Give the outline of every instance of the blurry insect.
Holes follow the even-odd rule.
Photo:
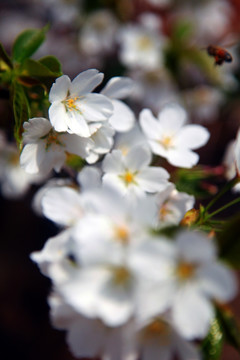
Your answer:
[[[210,45],[206,48],[206,50],[209,56],[213,56],[215,60],[215,65],[221,65],[225,62],[229,62],[228,63],[232,62],[232,55],[227,51],[223,48],[218,46]]]

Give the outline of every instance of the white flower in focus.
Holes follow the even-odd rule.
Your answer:
[[[129,25],[124,27],[120,31],[119,36],[120,48],[120,52],[119,56],[123,64],[131,68],[139,67],[145,70],[149,70],[157,68],[162,66],[163,60],[162,49],[165,44],[165,41],[162,35],[155,29],[148,28],[141,25]]]
[[[178,225],[188,210],[192,209],[195,201],[194,197],[182,192],[178,192],[173,184],[169,184],[166,190],[163,191],[155,196],[158,211],[157,222],[159,226],[172,225]]]
[[[107,53],[112,52],[114,45],[115,37],[118,26],[118,22],[116,18],[113,13],[105,9],[91,13],[87,18],[85,22],[81,28],[79,39],[79,45],[81,50],[86,54],[91,56],[96,55],[100,56]]]
[[[66,159],[66,152],[78,155],[83,158],[86,158],[89,152],[88,150],[92,143],[91,139],[86,139],[73,134],[63,133],[57,133],[52,127],[51,123],[46,118],[33,118],[23,124],[24,130],[23,137],[24,147],[20,157],[20,162],[21,166],[27,173],[34,174],[48,174],[53,169],[58,172],[59,172]]]
[[[71,82],[70,78],[66,75],[59,77],[52,86],[49,95],[49,100],[52,104],[49,109],[49,117],[52,124],[56,131],[73,133],[83,137],[89,137],[91,134],[89,127],[89,123],[103,121],[107,120],[112,114],[113,107],[110,100],[109,100],[103,95],[94,93],[90,93],[103,81],[103,74],[95,69],[90,69],[81,73]]]
[[[100,93],[111,99],[113,107],[113,115],[109,118],[109,122],[112,127],[117,131],[122,132],[129,131],[133,127],[135,120],[135,116],[132,110],[123,102],[120,99],[124,98],[130,95],[132,91],[133,87],[133,82],[130,78],[126,77],[112,77],[108,82],[104,88]]]
[[[105,173],[103,176],[103,184],[115,187],[123,194],[142,196],[147,192],[153,193],[161,191],[167,187],[169,175],[165,169],[158,167],[152,167],[148,165],[151,163],[151,152],[147,147],[139,146],[135,146],[130,150],[126,156],[123,156],[120,150],[113,150],[112,153],[107,154],[103,161],[102,168]]]
[[[169,163],[175,166],[189,168],[197,164],[199,159],[199,155],[192,151],[206,144],[209,138],[209,131],[200,125],[191,124],[189,125],[184,125],[187,119],[187,115],[184,109],[178,105],[174,104],[168,104],[159,113],[157,118],[155,118],[149,109],[144,109],[140,114],[140,124],[144,133],[148,140],[153,153],[161,156],[167,159]]]
[[[153,271],[156,281],[154,286],[151,284],[146,284],[145,298],[142,299],[142,307],[145,306],[145,311],[139,312],[140,318],[147,318],[161,314],[164,310],[170,310],[173,325],[182,336],[187,339],[202,338],[206,336],[214,316],[213,300],[222,303],[233,299],[236,294],[237,288],[237,283],[234,274],[224,265],[217,261],[216,252],[216,247],[212,239],[208,238],[205,234],[195,232],[185,231],[178,235],[175,242],[160,240],[154,243],[150,243],[145,248],[146,257],[148,252],[152,254],[152,264],[148,271]],[[167,249],[161,262],[165,261],[165,267],[158,265],[159,261],[163,256],[163,246]],[[159,276],[159,281],[156,280],[157,276]]]
[[[89,127],[91,134],[90,139],[92,140],[93,144],[89,149],[89,155],[86,157],[86,161],[90,164],[92,164],[98,161],[100,156],[109,152],[110,151],[112,147],[114,142],[113,137],[115,133],[114,129],[107,123],[100,124],[98,123],[93,123],[95,124],[90,124]]]

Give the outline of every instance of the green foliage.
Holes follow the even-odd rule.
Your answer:
[[[206,180],[211,178],[215,175],[210,172],[202,167],[199,166],[192,169],[178,169],[174,175],[173,181],[176,185],[178,191],[185,192],[200,198],[208,197],[213,191],[217,190],[211,186],[211,184],[206,183]]]
[[[12,69],[13,67],[12,62],[10,58],[6,52],[2,44],[0,42],[0,60],[2,60],[5,65],[6,63],[7,67],[8,67]],[[0,72],[3,67],[4,66],[0,66]]]
[[[14,43],[12,53],[12,57],[13,61],[20,63],[24,61],[27,58],[31,57],[45,40],[45,36],[47,29],[48,31],[48,26],[46,26],[42,29],[29,29],[22,32],[16,39]]]
[[[15,120],[14,136],[20,148],[21,147],[21,143],[22,127],[23,123],[29,119],[29,105],[24,89],[19,83],[15,82],[14,83],[12,89],[13,108]]]
[[[54,72],[45,65],[48,61],[42,62],[31,59],[26,59],[23,63],[19,70],[19,78],[21,82],[25,83],[26,86],[31,86],[32,84],[36,85],[37,84],[41,84],[48,88],[50,88],[52,84],[55,80],[58,77],[62,74],[60,71],[56,72]],[[51,65],[55,66],[52,61]]]
[[[238,323],[235,318],[234,314],[232,312],[228,307],[218,306],[217,309],[217,315],[225,336],[227,342],[231,345],[240,353],[240,327]]]
[[[207,336],[204,340],[202,344],[202,346],[203,360],[217,360],[220,358],[224,341],[224,337],[223,332],[221,325],[221,324],[218,318],[216,318],[212,321],[211,325],[210,330]]]
[[[38,60],[39,62],[40,63],[50,70],[53,73],[58,74],[58,76],[62,75],[62,72],[61,65],[57,58],[53,56],[45,56]]]

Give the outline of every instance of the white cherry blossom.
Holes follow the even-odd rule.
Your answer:
[[[59,172],[66,159],[66,152],[78,155],[83,158],[87,157],[89,153],[89,148],[92,144],[92,140],[83,138],[74,134],[63,133],[59,133],[54,130],[49,120],[42,118],[33,118],[23,124],[24,130],[23,137],[23,141],[25,144],[21,154],[20,161],[21,166],[27,173],[34,174],[48,174],[53,169],[58,172]]]
[[[112,115],[113,107],[111,101],[101,94],[91,93],[103,80],[103,74],[95,69],[90,69],[80,73],[71,83],[70,78],[66,75],[59,77],[52,86],[49,95],[49,100],[51,103],[49,110],[49,117],[52,124],[56,131],[73,133],[83,137],[89,137],[91,134],[89,127],[89,123],[94,122],[105,121]]]
[[[157,207],[157,222],[158,226],[174,225],[178,225],[188,210],[192,209],[195,201],[194,197],[185,193],[177,191],[174,184],[169,184],[167,188],[163,191],[159,193],[155,196]]]
[[[189,231],[183,231],[176,238],[175,242],[160,240],[154,243],[148,243],[144,250],[147,254],[149,251],[152,255],[151,260],[152,264],[149,268],[149,273],[152,272],[155,277],[155,285],[150,284],[146,284],[145,299],[143,296],[142,301],[145,306],[145,312],[139,313],[139,317],[146,318],[158,315],[167,309],[171,311],[172,324],[185,339],[203,338],[207,335],[211,322],[214,317],[214,309],[212,300],[224,303],[233,299],[236,294],[237,288],[237,283],[234,275],[228,267],[218,261],[216,251],[216,246],[212,239],[207,238],[206,235],[197,232]],[[160,260],[161,265],[157,266]]]
[[[158,167],[152,167],[148,165],[151,163],[151,153],[148,147],[140,146],[134,146],[125,157],[120,150],[113,150],[112,153],[107,154],[102,164],[102,168],[105,173],[103,176],[103,184],[114,186],[123,194],[142,196],[147,192],[154,193],[162,190],[167,187],[169,175],[165,169]]]
[[[133,82],[130,78],[124,77],[112,77],[108,82],[104,88],[100,93],[111,99],[113,106],[113,114],[109,120],[110,125],[117,131],[122,132],[129,131],[133,126],[135,122],[135,116],[132,110],[124,102],[119,99],[125,98],[131,94],[133,87]]]
[[[183,108],[176,104],[167,104],[159,113],[157,118],[155,118],[149,109],[144,109],[140,114],[140,124],[143,131],[148,140],[153,153],[166,158],[169,163],[175,166],[187,168],[191,168],[192,166],[196,165],[199,159],[199,155],[192,151],[206,144],[209,138],[209,134],[208,130],[200,125],[190,124],[185,125],[187,118],[187,114]]]

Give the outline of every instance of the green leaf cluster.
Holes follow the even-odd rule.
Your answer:
[[[0,82],[9,90],[10,98],[12,104],[15,122],[15,127],[14,131],[15,139],[21,148],[22,127],[23,123],[31,117],[38,115],[40,109],[44,117],[48,104],[48,92],[52,84],[56,78],[62,75],[61,65],[57,58],[53,56],[46,56],[38,60],[31,59],[31,57],[38,49],[44,41],[49,27],[48,25],[41,29],[28,29],[22,32],[16,39],[13,45],[11,57],[8,55],[1,43],[0,46]]]

